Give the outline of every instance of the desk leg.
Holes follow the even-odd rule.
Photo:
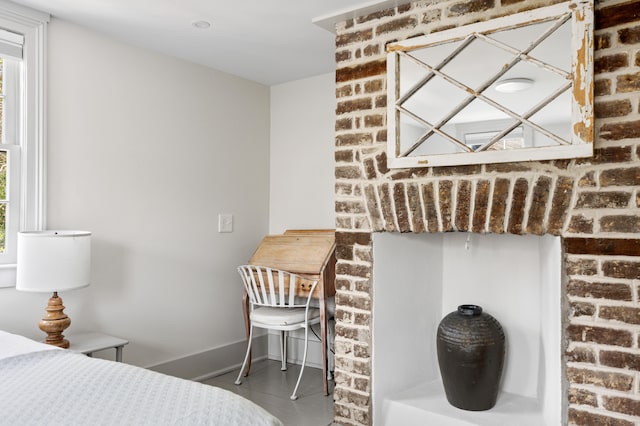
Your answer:
[[[249,344],[250,334],[251,329],[250,325],[249,312],[249,301],[247,291],[246,293],[246,289],[243,293],[242,306],[243,304],[243,314],[244,318],[246,335],[247,339],[247,344]],[[251,366],[251,362],[252,356],[250,351],[248,356],[246,371],[244,376],[247,377],[249,374]]]
[[[321,324],[322,359],[323,381],[323,390],[325,396],[329,395],[328,384],[328,368],[327,349],[328,345],[327,336],[327,326],[328,328],[327,312],[326,297],[323,290],[319,299]]]
[[[123,346],[120,346],[116,347],[116,362],[122,362],[122,356]]]

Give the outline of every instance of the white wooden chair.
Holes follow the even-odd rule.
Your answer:
[[[280,331],[281,339],[282,371],[287,369],[286,361],[287,357],[286,349],[287,331],[303,328],[305,332],[305,339],[303,359],[296,385],[290,398],[296,401],[297,392],[306,362],[308,343],[308,337],[309,327],[320,322],[320,310],[309,306],[318,282],[292,273],[272,268],[250,265],[243,265],[237,268],[241,276],[249,299],[250,318],[250,329],[246,354],[236,382],[237,386],[242,383],[241,379],[251,352],[251,345],[254,327],[276,330]]]

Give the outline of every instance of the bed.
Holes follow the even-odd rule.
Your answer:
[[[169,376],[131,365],[90,357],[41,343],[0,330],[0,425],[202,425],[283,426],[279,420],[260,407],[246,399],[223,389]]]

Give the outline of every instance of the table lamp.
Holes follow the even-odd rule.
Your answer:
[[[47,334],[45,343],[64,348],[69,348],[69,343],[62,333],[72,322],[64,312],[62,301],[57,292],[75,289],[88,286],[90,282],[90,245],[91,233],[84,231],[34,231],[32,232],[19,232],[17,242],[17,266],[16,289],[21,291],[38,292],[52,292],[53,296],[49,300],[45,316],[39,323],[39,328]]]

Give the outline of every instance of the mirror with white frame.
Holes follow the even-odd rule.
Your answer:
[[[567,2],[460,27],[390,44],[387,49],[388,131],[389,135],[388,162],[391,168],[472,164],[587,157],[593,154],[593,0],[582,2]]]

